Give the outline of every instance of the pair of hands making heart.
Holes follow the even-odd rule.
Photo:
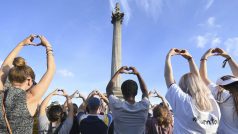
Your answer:
[[[55,89],[52,93],[52,95],[57,95],[67,97],[68,95],[65,91],[64,89]]]
[[[158,91],[154,90],[155,91],[150,91],[149,94],[150,97],[154,97],[163,98]]]
[[[69,97],[74,98],[84,98],[84,96],[77,90]]]
[[[212,48],[210,49],[204,54],[202,58],[205,59],[206,59],[211,56],[221,56],[227,58],[229,58],[230,57],[228,53],[220,48]]]
[[[33,46],[45,46],[45,47],[49,46],[49,42],[48,41],[44,36],[31,34],[31,35],[22,41],[21,44],[24,46],[32,45]],[[38,43],[33,42],[36,38],[40,39],[40,42]]]
[[[169,56],[180,55],[184,57],[184,58],[188,60],[192,58],[191,54],[188,54],[190,53],[186,50],[182,49],[172,48],[169,52],[168,54]]]
[[[124,66],[120,68],[119,71],[121,74],[133,74],[138,75],[139,73],[135,67],[130,67]]]

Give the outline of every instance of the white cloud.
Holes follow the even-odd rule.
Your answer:
[[[113,0],[109,0],[111,10],[112,10],[113,12],[114,8],[116,2]]]
[[[218,28],[221,27],[221,26],[215,23],[216,19],[215,17],[209,17],[207,21],[207,26],[210,27],[214,27]]]
[[[203,48],[207,47],[209,48],[222,47],[222,48],[224,47],[227,52],[234,56],[237,56],[238,58],[238,37],[230,38],[229,38],[224,41],[222,41],[220,37],[215,34],[207,33],[204,35],[199,35],[194,38],[194,39],[196,43],[196,47],[199,48]]]
[[[123,9],[125,12],[125,23],[128,24],[131,14],[131,10],[127,0],[121,0],[121,4]]]
[[[159,16],[162,11],[162,9],[164,5],[164,1],[162,0],[136,0],[137,5],[143,10],[150,16],[153,17],[154,20],[157,20]]]
[[[211,41],[211,47],[214,47],[212,48],[217,47],[221,44],[221,39],[218,37],[214,37]]]
[[[0,62],[0,67],[2,65],[3,61],[1,59]]]
[[[61,69],[56,72],[63,77],[73,77],[74,75],[72,72],[66,69]]]
[[[238,37],[233,37],[235,38],[229,38],[224,42],[225,48],[226,46],[226,51],[231,54],[235,56],[238,56]]]
[[[211,7],[214,2],[214,0],[207,0],[207,2],[205,8],[208,9]]]
[[[198,48],[204,48],[208,41],[207,42],[207,37],[205,36],[198,35],[196,38],[196,43]]]
[[[221,41],[220,36],[219,38],[216,34],[208,33],[204,34],[206,35],[199,35],[195,37],[195,40],[197,48],[203,48],[208,45],[210,46],[208,47],[216,47],[220,45],[221,43]]]
[[[156,21],[159,17],[160,13],[162,12],[162,8],[165,0],[136,0],[132,1],[124,0],[109,0],[111,10],[114,11],[115,5],[118,1],[120,3],[122,12],[126,13],[125,14],[125,23],[127,24],[129,22],[131,15],[131,10],[130,5],[137,5],[139,8],[140,9],[146,12],[147,15],[151,17]]]
[[[198,24],[198,26],[205,28],[219,28],[222,26],[216,23],[216,18],[212,16],[213,17],[209,17],[205,22],[205,23]]]

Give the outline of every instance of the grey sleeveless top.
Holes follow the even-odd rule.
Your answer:
[[[26,91],[24,91],[24,90],[12,87],[10,87],[5,90],[5,106],[7,117],[11,127],[13,134],[32,134],[33,126],[33,118],[30,114],[27,107],[26,98]],[[5,123],[5,121],[2,115],[2,97],[0,97],[1,102],[0,105],[0,117],[0,134],[4,134],[7,133],[7,129]]]

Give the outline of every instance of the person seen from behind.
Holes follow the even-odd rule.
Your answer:
[[[114,128],[113,126],[114,132],[114,134],[144,134],[145,132],[145,126],[148,114],[149,108],[150,103],[148,97],[148,93],[146,85],[140,74],[136,69],[135,67],[131,67],[123,66],[116,72],[109,82],[106,89],[107,92],[107,96],[109,97],[109,109],[111,110],[114,122]],[[116,81],[117,77],[121,74],[132,74],[136,75],[139,81],[141,90],[142,92],[142,100],[138,102],[135,101],[135,96],[137,95],[138,87],[137,83],[133,80],[127,80],[122,83],[121,88],[122,94],[125,101],[121,100],[113,94],[113,89],[117,88],[116,87]]]
[[[35,35],[31,35],[25,39],[16,46],[10,53],[7,57],[2,64],[0,71],[0,90],[1,94],[0,101],[0,133],[3,134],[8,133],[13,134],[11,133],[18,134],[32,134],[33,130],[33,117],[36,112],[38,104],[41,100],[42,97],[48,88],[53,78],[56,68],[54,59],[52,46],[44,36]],[[47,69],[44,75],[43,75],[38,83],[35,82],[35,74],[32,68],[26,64],[25,58],[20,57],[16,57],[23,48],[30,46],[41,46],[45,47],[46,51],[47,63]],[[7,77],[10,82],[12,86],[8,86],[6,90],[3,91],[5,82],[7,81]],[[35,38],[39,38],[41,42],[39,45],[33,42]]]
[[[51,93],[45,98],[40,106],[39,121],[39,134],[69,134],[71,130],[73,123],[74,116],[73,105],[70,97],[66,94],[65,90],[61,89],[57,89]],[[63,96],[65,97],[67,102],[68,112],[66,119],[64,121],[64,114],[62,106],[58,104],[54,105],[51,105],[47,108],[48,103],[54,95],[55,96],[57,95]]]
[[[112,115],[110,114],[106,114],[102,115],[100,114],[102,106],[102,101],[100,100],[106,100],[104,101],[108,102],[106,97],[101,93],[97,90],[95,90],[91,92],[85,101],[85,103],[80,106],[78,115],[79,123],[79,129],[81,134],[107,134],[108,132],[109,127],[112,121]],[[88,111],[86,109],[87,107]]]
[[[187,50],[181,50],[173,48],[169,52],[166,57],[165,64],[165,79],[168,90],[166,94],[166,98],[170,104],[174,113],[174,128],[173,133],[176,134],[186,133],[187,134],[200,133],[205,134],[213,134],[217,132],[218,127],[220,120],[220,111],[219,107],[207,86],[204,83],[201,78],[192,56],[188,52]],[[172,66],[171,63],[171,58],[176,55],[179,55],[186,59],[189,65],[190,72],[185,74],[180,78],[179,85],[176,84],[174,79]]]
[[[220,134],[237,134],[238,132],[238,65],[235,61],[228,53],[223,50],[219,48],[213,48],[215,49],[210,49],[203,55],[201,59],[200,70],[200,74],[204,82],[208,86],[217,102],[219,104],[221,112],[221,120],[219,125],[218,132]],[[217,79],[216,83],[212,82],[208,77],[207,68],[207,59],[213,56],[220,56],[224,58],[223,67],[225,67],[226,62],[228,62],[231,69],[233,75],[224,75]]]
[[[154,94],[156,95],[152,97],[157,97],[161,99],[163,101],[158,105],[156,105],[153,109],[153,117],[151,117],[147,119],[146,128],[146,134],[172,134],[173,132],[173,121],[172,114],[170,110],[168,105],[166,103],[163,97],[156,91],[152,94]]]

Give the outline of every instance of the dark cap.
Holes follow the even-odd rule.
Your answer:
[[[99,107],[101,104],[101,102],[99,98],[93,97],[89,99],[87,103],[88,103],[88,107],[92,108]]]

